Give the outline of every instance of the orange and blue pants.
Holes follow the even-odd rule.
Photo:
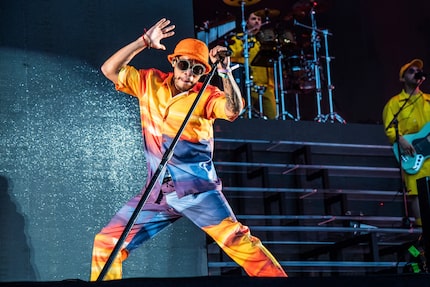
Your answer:
[[[163,208],[159,210],[148,210],[143,207],[116,257],[113,261],[103,280],[122,279],[122,263],[128,256],[131,251],[183,216],[189,219],[211,237],[222,248],[225,253],[244,269],[249,276],[268,277],[287,277],[286,273],[271,253],[264,247],[259,239],[251,234],[249,228],[238,222],[229,204],[220,191],[213,190],[197,194],[188,195],[178,198],[175,192],[168,193],[160,204]],[[95,282],[103,268],[137,205],[143,194],[139,194],[122,207],[107,225],[95,237],[92,256],[91,276],[90,280]]]

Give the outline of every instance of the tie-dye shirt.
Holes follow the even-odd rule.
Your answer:
[[[159,166],[164,154],[177,134],[199,91],[203,84],[199,82],[192,89],[172,97],[171,88],[173,73],[165,73],[155,69],[144,69],[138,70],[131,66],[126,66],[120,71],[116,88],[118,90],[138,98],[139,102],[142,129],[148,172],[147,185]],[[226,100],[224,92],[212,85],[208,85],[198,102],[174,149],[167,166],[175,186],[175,190],[179,197],[189,194],[203,192],[208,190],[221,189],[221,182],[218,177],[213,164],[213,126],[215,119],[234,120],[228,118],[225,112],[225,106]],[[158,181],[150,197],[154,198],[160,189]],[[162,181],[163,174],[159,177]]]

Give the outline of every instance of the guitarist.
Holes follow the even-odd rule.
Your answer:
[[[399,75],[401,84],[403,82],[403,88],[401,92],[390,99],[384,107],[382,116],[386,134],[391,144],[396,143],[396,135],[395,124],[391,123],[394,117],[398,112],[398,130],[399,134],[398,145],[400,146],[402,155],[414,156],[416,152],[412,144],[402,136],[404,135],[417,133],[423,128],[426,123],[430,122],[430,94],[423,93],[420,89],[420,85],[426,79],[422,71],[423,67],[423,61],[419,59],[415,59],[401,67]],[[426,160],[420,169],[416,174],[409,174],[402,170],[405,188],[409,198],[409,203],[411,215],[415,217],[415,226],[421,226],[421,220],[419,208],[417,184],[416,180],[423,177],[430,176],[430,160]]]

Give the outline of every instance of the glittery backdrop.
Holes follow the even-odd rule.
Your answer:
[[[20,49],[0,47],[0,211],[0,281],[83,279],[88,281],[93,237],[131,196],[140,191],[146,178],[145,157],[143,153],[137,100],[125,94],[115,91],[113,84],[102,75],[99,70],[81,59]],[[205,235],[185,219],[179,221],[131,255],[124,268],[124,277],[167,277],[204,275],[206,271]]]

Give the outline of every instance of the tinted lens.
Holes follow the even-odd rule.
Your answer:
[[[192,68],[193,74],[196,75],[202,75],[204,73],[205,69],[206,68],[202,65],[200,64],[195,64]]]
[[[193,74],[198,76],[203,74],[205,70],[205,67],[201,64],[194,64],[192,67],[189,61],[185,60],[180,60],[177,62],[177,66],[180,70],[185,71],[191,68]]]
[[[181,60],[177,62],[177,66],[180,70],[185,71],[189,69],[190,65],[190,63],[189,62],[184,60]]]
[[[418,72],[422,72],[423,71],[419,69],[409,68],[408,71],[409,74],[413,74]]]

